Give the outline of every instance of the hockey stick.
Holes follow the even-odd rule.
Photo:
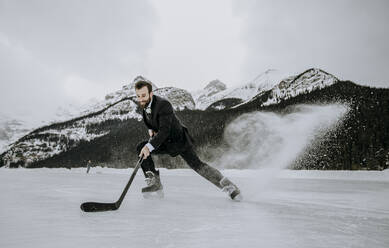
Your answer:
[[[143,159],[143,157],[138,160],[138,161],[130,178],[122,193],[120,197],[116,202],[112,203],[108,203],[88,202],[82,203],[80,207],[84,212],[95,212],[104,211],[117,210],[120,206],[130,186],[136,175],[141,163],[142,163]]]

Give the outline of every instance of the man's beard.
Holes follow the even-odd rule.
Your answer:
[[[146,108],[151,101],[151,97],[150,96],[148,100],[143,102],[139,102],[140,105],[143,109]]]

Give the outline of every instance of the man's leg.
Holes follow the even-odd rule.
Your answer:
[[[192,169],[212,183],[219,188],[222,188],[220,182],[223,178],[223,176],[220,172],[220,171],[212,167],[200,160],[193,148],[192,147],[179,154],[181,155],[181,156]]]
[[[141,167],[145,176],[146,177],[147,177],[146,172],[149,171],[153,172],[154,173],[158,173],[160,172],[156,171],[154,162],[153,161],[151,154],[148,158],[142,161]],[[139,155],[142,148],[149,142],[147,141],[142,141],[144,142],[140,142],[137,146],[137,154]]]
[[[234,200],[238,200],[238,201],[242,199],[239,188],[234,184],[227,178],[222,175],[220,171],[216,169],[201,161],[195,152],[192,147],[185,151],[180,154],[187,164],[199,174],[205,178],[219,188],[228,193],[229,196]]]
[[[143,160],[141,165],[145,178],[147,185],[146,187],[142,188],[142,192],[144,197],[146,198],[151,197],[150,193],[155,192],[157,192],[158,197],[163,197],[163,187],[160,178],[159,171],[155,170],[155,165],[152,158],[151,154],[146,158],[148,159]],[[139,154],[142,149],[148,142],[149,141],[142,141],[144,142],[140,142],[137,146],[137,154]],[[152,152],[154,153],[158,153],[160,151],[156,150]]]

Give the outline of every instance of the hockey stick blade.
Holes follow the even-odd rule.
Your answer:
[[[131,176],[118,201],[114,203],[108,203],[88,202],[82,203],[80,207],[82,211],[87,212],[97,212],[106,211],[117,210],[120,206],[136,174],[143,160],[144,159],[140,158],[137,163]]]
[[[90,202],[86,202],[82,204],[81,204],[80,208],[85,212],[97,212],[106,211],[117,210],[118,208],[116,204],[117,203],[106,203]]]

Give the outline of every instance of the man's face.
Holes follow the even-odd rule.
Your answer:
[[[153,94],[153,92],[150,92],[149,94],[147,86],[145,86],[140,89],[137,89],[135,90],[136,92],[137,99],[139,103],[142,108],[145,108],[150,101],[151,101]]]

